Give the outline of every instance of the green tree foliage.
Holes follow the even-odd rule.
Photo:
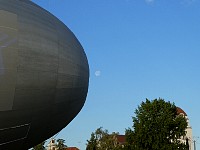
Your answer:
[[[122,146],[118,143],[117,138],[118,133],[115,133],[109,134],[108,130],[103,130],[103,128],[101,127],[96,130],[96,131],[91,134],[90,140],[87,140],[87,145],[86,150],[120,150]]]
[[[94,132],[93,134],[92,132],[90,139],[91,140],[87,140],[88,143],[87,144],[86,150],[97,150],[97,139]]]
[[[64,150],[68,147],[65,145],[65,140],[63,139],[57,139],[57,150]]]
[[[135,117],[133,117],[133,130],[129,128],[129,129],[126,130],[126,139],[127,143],[126,148],[134,150],[166,150],[187,149],[187,146],[185,144],[181,143],[179,139],[184,136],[186,134],[185,130],[187,126],[187,122],[185,117],[181,115],[177,115],[177,111],[176,107],[174,103],[166,102],[162,99],[159,98],[151,101],[147,99],[146,98],[146,102],[142,102],[140,106],[135,110]]]
[[[43,142],[33,147],[32,150],[45,150],[45,146],[44,145],[46,141],[43,141]]]

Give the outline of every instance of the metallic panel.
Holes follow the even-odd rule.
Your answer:
[[[0,107],[0,111],[11,110],[13,105],[14,94],[15,90],[15,84],[17,69],[16,70],[17,58],[17,35],[18,31],[17,20],[17,15],[8,11],[0,10],[0,59]]]
[[[58,132],[63,128],[76,116],[83,106],[87,95],[89,76],[89,68],[87,59],[83,49],[79,42],[72,32],[60,21],[48,12],[32,2],[28,0],[0,0],[0,86],[0,134],[5,138],[0,138],[0,149],[27,149],[47,139]]]

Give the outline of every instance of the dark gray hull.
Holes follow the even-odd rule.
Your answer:
[[[82,47],[74,35],[65,25],[52,15],[43,9],[31,2],[26,0],[0,0],[0,150],[18,149],[20,150],[27,149],[54,135],[66,126],[79,112],[83,106],[86,98],[88,88],[89,72],[88,62],[86,56]]]

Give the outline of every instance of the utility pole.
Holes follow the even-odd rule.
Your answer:
[[[194,150],[196,150],[196,144],[198,144],[198,141],[197,141],[199,137],[197,136],[198,137],[194,136],[192,141],[193,143]]]
[[[195,140],[193,141],[194,145],[194,150],[196,150],[196,141]]]

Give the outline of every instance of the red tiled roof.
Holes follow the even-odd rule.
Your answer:
[[[76,147],[69,147],[67,148],[65,149],[67,150],[80,150]]]
[[[179,107],[176,108],[177,112],[178,115],[182,113],[185,117],[186,116],[188,115]]]
[[[118,135],[116,136],[118,141],[120,144],[124,144],[126,141],[125,135]]]

